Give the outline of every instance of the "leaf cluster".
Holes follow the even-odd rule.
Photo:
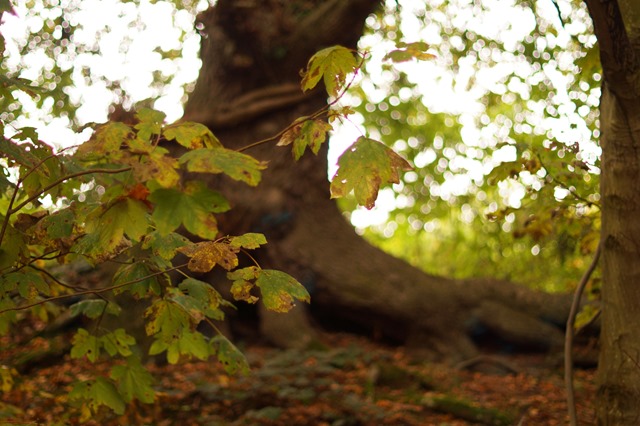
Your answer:
[[[248,373],[248,363],[240,351],[218,331],[214,321],[224,321],[226,310],[234,308],[237,301],[252,303],[260,301],[270,310],[286,314],[297,301],[310,302],[309,292],[293,277],[284,272],[262,268],[249,253],[268,243],[264,235],[255,233],[233,236],[221,234],[216,216],[231,209],[222,193],[205,183],[207,175],[222,174],[250,186],[259,186],[266,164],[240,150],[227,149],[206,126],[193,122],[166,123],[163,112],[144,107],[136,109],[134,121],[93,124],[91,138],[78,146],[58,151],[39,139],[37,129],[27,127],[8,137],[3,130],[0,142],[0,243],[0,332],[5,334],[29,313],[47,321],[68,310],[71,315],[90,318],[94,327],[77,329],[72,340],[71,358],[82,358],[94,363],[106,359],[117,359],[109,377],[99,377],[76,383],[69,397],[86,420],[103,406],[120,414],[133,399],[146,403],[154,401],[153,379],[139,359],[138,343],[126,326],[110,329],[102,319],[108,315],[118,317],[123,311],[114,297],[124,293],[148,307],[144,312],[145,332],[152,340],[148,355],[164,354],[172,365],[190,358],[205,360],[213,356],[225,365],[229,373]],[[409,168],[408,163],[381,143],[363,136],[343,156],[332,185],[332,197],[341,197],[353,191],[359,202],[371,209],[382,184],[398,182],[401,172]],[[302,78],[302,90],[310,90],[322,80],[329,94],[339,99],[349,86],[346,78],[360,67],[353,52],[338,45],[315,54]],[[290,147],[295,161],[309,148],[315,155],[333,127],[321,118],[335,119],[349,113],[349,109],[331,109],[333,104],[312,115],[300,118],[274,137],[253,145],[277,141],[277,146]],[[65,282],[64,275],[52,271],[73,268],[78,261],[98,267],[105,264],[118,265],[110,281],[91,285]],[[226,271],[232,300],[226,300],[219,289],[226,283],[211,284],[199,278],[216,268]],[[33,84],[17,79],[5,79],[5,90],[30,91]],[[177,255],[188,258],[185,264],[177,264]],[[69,307],[60,304],[66,300],[76,300]],[[242,258],[253,266],[240,266]]]

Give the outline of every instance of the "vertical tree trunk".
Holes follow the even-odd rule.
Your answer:
[[[599,362],[597,408],[598,425],[640,425],[640,189],[640,106],[639,53],[633,40],[640,27],[637,2],[588,0],[587,4],[594,23],[595,33],[598,39],[604,76],[600,110],[602,161],[601,181],[603,268],[601,352]]]

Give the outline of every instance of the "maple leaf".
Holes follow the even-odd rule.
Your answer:
[[[301,88],[305,92],[314,88],[322,77],[328,94],[333,97],[337,97],[339,91],[345,84],[346,76],[357,68],[357,62],[352,50],[341,46],[333,46],[321,50],[312,56],[307,65],[307,69],[302,74]]]
[[[159,295],[161,291],[160,283],[157,276],[150,276],[152,272],[148,265],[144,262],[134,262],[136,263],[122,265],[116,272],[113,277],[113,286],[123,285],[123,286],[115,289],[113,294],[119,294],[128,291],[133,295],[136,300],[150,295]],[[130,283],[128,286],[124,284]]]
[[[240,236],[230,237],[229,240],[230,247],[239,248],[254,249],[258,248],[262,245],[268,244],[264,235],[260,233],[247,233]]]
[[[134,126],[138,131],[137,137],[143,141],[147,141],[154,135],[159,135],[162,131],[162,125],[166,116],[165,113],[148,108],[141,108],[136,113],[136,118],[140,121]]]
[[[89,407],[93,412],[97,412],[100,406],[104,405],[110,408],[117,414],[122,415],[125,411],[125,404],[120,394],[117,390],[113,383],[106,378],[102,377],[98,377],[95,381],[85,381],[76,383],[69,395],[69,400],[83,400],[89,402]]]
[[[304,286],[291,276],[281,271],[262,269],[256,281],[256,286],[259,287],[262,295],[262,300],[266,308],[278,312],[287,312],[294,307],[294,299],[309,303],[311,297]]]
[[[178,249],[178,251],[190,258],[188,267],[191,271],[203,273],[208,272],[217,264],[228,270],[234,269],[238,264],[237,254],[238,250],[227,243],[206,241],[189,245]]]
[[[222,145],[208,127],[202,124],[193,122],[183,122],[166,127],[164,134],[165,138],[169,140],[174,140],[181,145],[189,149],[210,148],[222,148]]]
[[[110,377],[118,383],[118,390],[125,402],[130,402],[135,398],[144,403],[152,403],[155,399],[155,392],[152,386],[153,382],[153,378],[149,372],[142,365],[138,357],[134,356],[127,357],[127,364],[114,366],[111,371]]]
[[[276,146],[285,146],[293,143],[292,152],[296,161],[300,159],[308,146],[314,154],[317,154],[321,146],[327,139],[327,133],[333,129],[331,125],[324,121],[316,119],[312,120],[307,118],[297,119],[293,127],[283,134]]]
[[[239,373],[243,375],[249,375],[249,365],[245,356],[236,346],[223,335],[220,334],[211,339],[210,344],[213,352],[217,357],[219,361],[223,364],[225,369],[228,374],[232,374]]]
[[[123,123],[117,122],[108,122],[98,127],[94,132],[89,140],[78,147],[75,156],[83,160],[100,160],[107,156],[111,156],[117,159],[121,145],[129,139],[133,134],[131,127]]]
[[[408,43],[400,42],[395,45],[399,48],[390,52],[382,60],[390,60],[397,63],[405,62],[413,59],[426,60],[435,58],[435,55],[427,53],[426,52],[430,46],[424,42],[416,42]]]
[[[183,155],[179,160],[181,164],[187,163],[187,170],[191,172],[210,173],[214,174],[223,173],[235,180],[244,182],[252,186],[257,186],[261,179],[261,171],[266,168],[267,164],[245,154],[223,148],[203,148],[191,151]]]
[[[216,220],[212,213],[219,213],[229,210],[229,204],[220,194],[208,188],[204,183],[196,181],[186,183],[184,191],[170,188],[158,188],[149,195],[148,200],[154,203],[155,207],[152,216],[156,228],[161,235],[166,235],[176,230],[182,223],[190,233],[203,238],[214,239],[218,233]]]
[[[358,203],[369,209],[373,208],[381,185],[388,183],[398,183],[400,171],[412,169],[409,163],[393,151],[377,140],[361,137],[341,155],[338,161],[339,168],[332,180],[330,189],[332,198],[342,197],[348,194],[353,190]]]

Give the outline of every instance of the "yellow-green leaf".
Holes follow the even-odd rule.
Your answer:
[[[75,154],[79,158],[85,160],[99,160],[104,158],[105,156],[117,158],[122,144],[130,138],[133,134],[131,127],[123,123],[117,122],[108,122],[98,127],[88,141],[79,146]]]
[[[143,141],[149,141],[152,136],[161,134],[162,130],[162,125],[166,116],[166,114],[162,112],[147,108],[142,108],[136,112],[136,118],[140,121],[134,126],[138,131],[137,137]]]
[[[155,399],[155,392],[152,386],[153,382],[153,378],[141,363],[138,357],[134,356],[129,356],[125,365],[118,365],[113,367],[111,371],[110,377],[116,381],[118,385],[118,390],[126,403],[131,402],[134,398],[144,403],[152,403]]]
[[[324,121],[316,119],[299,119],[298,123],[293,125],[281,138],[277,145],[282,146],[293,144],[292,152],[296,161],[303,155],[308,146],[314,154],[317,154],[321,146],[327,139],[327,133],[332,129],[331,125]]]
[[[260,233],[247,233],[240,236],[229,237],[229,243],[233,248],[237,248],[256,249],[263,245],[267,244],[267,241],[264,235]]]
[[[265,306],[268,309],[278,312],[287,312],[294,307],[295,299],[308,303],[310,300],[310,296],[304,286],[291,276],[281,271],[273,270],[261,270],[255,284],[260,288],[262,296],[262,300]]]
[[[154,191],[148,198],[155,206],[152,217],[157,230],[162,235],[167,235],[176,230],[182,223],[189,232],[202,238],[209,239],[216,238],[218,232],[216,220],[212,213],[223,212],[229,210],[229,204],[220,194],[210,189],[203,183],[194,181],[186,184],[184,191],[167,188],[161,188]]]
[[[409,163],[393,151],[380,142],[365,137],[361,137],[342,154],[338,161],[339,168],[332,180],[330,189],[332,198],[342,197],[348,194],[353,190],[357,202],[370,210],[374,205],[380,188],[383,184],[399,182],[400,172],[411,169]]]
[[[346,48],[342,46],[333,46],[324,49],[314,54],[308,63],[307,68],[302,74],[301,88],[305,92],[314,88],[322,78],[325,84],[327,92],[330,96],[336,97],[344,85],[348,74],[354,71],[357,66],[357,62],[352,50]]]
[[[102,405],[106,406],[112,409],[115,413],[120,415],[124,414],[125,408],[125,404],[121,396],[114,385],[107,378],[99,377],[94,381],[84,381],[75,384],[69,395],[69,400],[80,400],[87,401],[91,411],[96,413]]]
[[[223,148],[201,148],[185,153],[180,159],[180,163],[187,163],[187,170],[191,172],[208,173],[214,174],[223,173],[235,180],[244,182],[252,186],[257,186],[261,179],[261,171],[267,167],[266,163],[258,160],[246,154]]]
[[[430,46],[426,43],[422,42],[405,43],[401,42],[397,44],[398,49],[389,52],[384,58],[384,60],[390,60],[397,63],[404,62],[414,59],[423,60],[433,59],[436,56],[426,52]]]
[[[181,145],[189,149],[210,148],[222,148],[222,145],[208,127],[199,123],[191,122],[181,122],[167,127],[164,132],[165,138],[169,140],[175,140]]]
[[[243,353],[234,346],[232,342],[222,335],[218,335],[211,339],[210,344],[212,348],[212,352],[216,355],[219,361],[224,365],[225,369],[228,374],[234,374],[239,373],[246,376],[249,372],[249,365]]]

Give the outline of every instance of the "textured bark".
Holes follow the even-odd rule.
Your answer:
[[[638,190],[640,179],[640,81],[638,77],[640,70],[638,44],[634,42],[634,32],[640,28],[636,2],[587,1],[599,43],[604,76],[601,103],[601,126],[602,168],[601,181],[603,266],[603,307],[600,357],[599,362],[597,407],[598,425],[631,425],[640,424],[640,329],[640,266],[640,194]],[[626,6],[631,13],[623,13]]]
[[[551,349],[562,344],[561,327],[568,313],[569,297],[533,292],[509,283],[492,280],[459,281],[428,275],[370,245],[357,235],[330,198],[326,173],[326,150],[315,157],[307,153],[299,163],[294,163],[288,150],[269,143],[254,148],[248,153],[270,163],[261,183],[256,189],[226,180],[214,182],[231,201],[233,208],[219,223],[225,233],[236,234],[251,231],[264,232],[270,242],[259,258],[261,265],[286,270],[310,288],[314,310],[326,318],[328,312],[335,321],[350,322],[402,341],[408,341],[459,359],[473,355],[476,349],[472,337],[487,331],[513,343]],[[304,97],[298,92],[299,71],[315,51],[334,44],[354,46],[361,34],[365,18],[377,5],[378,1],[356,0],[280,2],[275,0],[262,2],[220,0],[216,7],[201,16],[205,36],[201,53],[203,64],[200,77],[185,110],[185,119],[203,122],[229,147],[238,148],[275,134],[301,115],[307,115],[326,104],[325,96],[319,91]],[[309,334],[304,310],[299,310],[294,318],[274,314],[264,317],[263,331],[278,344],[301,342]]]

